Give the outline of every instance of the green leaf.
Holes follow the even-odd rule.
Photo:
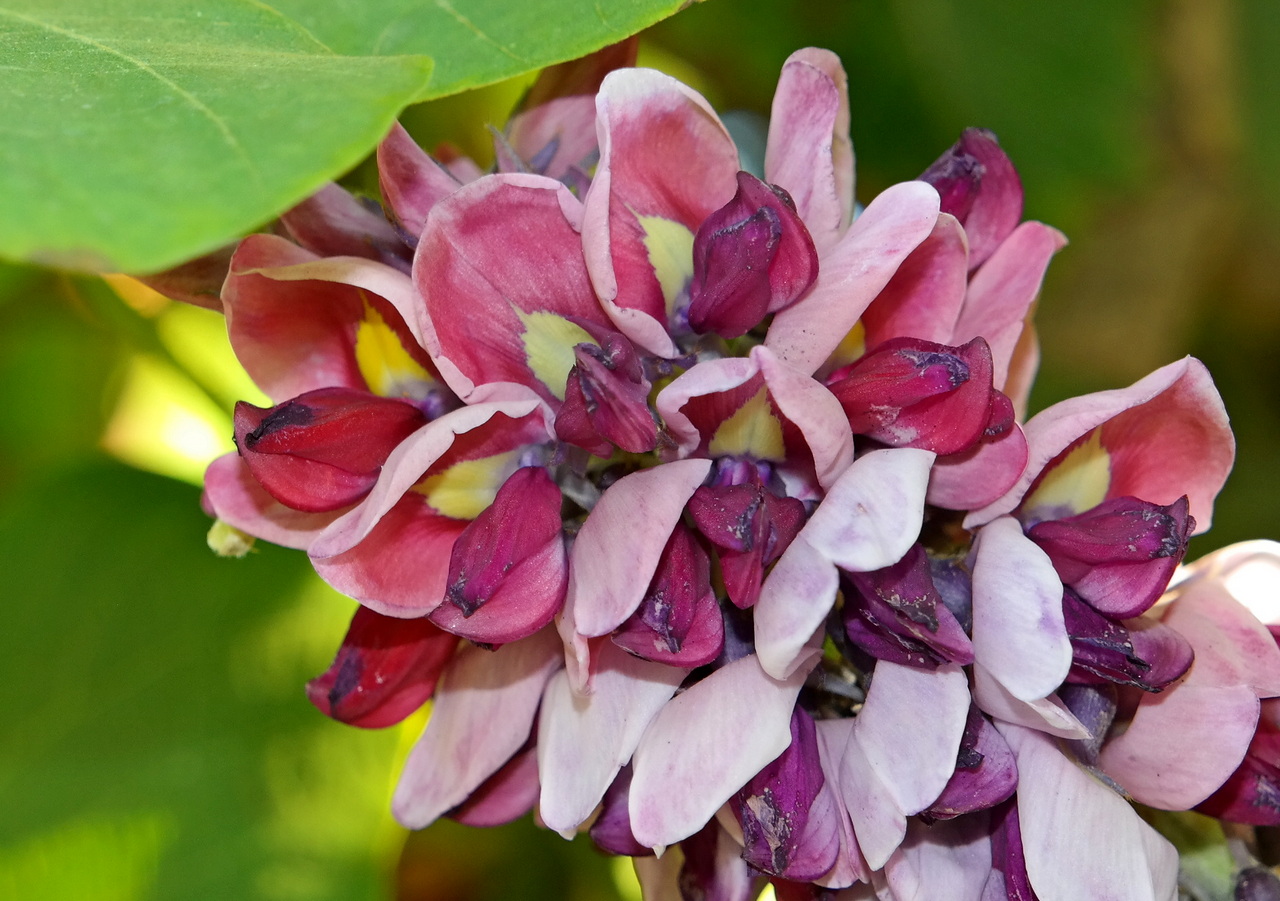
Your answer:
[[[0,257],[87,270],[155,271],[215,248],[258,226],[350,168],[372,149],[407,103],[462,90],[580,55],[635,32],[679,8],[681,0],[274,0],[108,0],[90,5],[80,0],[0,0],[0,65],[5,81],[0,107]]]

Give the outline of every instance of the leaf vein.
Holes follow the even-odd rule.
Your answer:
[[[474,34],[478,38],[487,43],[511,59],[521,63],[526,63],[527,61],[491,37],[468,18],[457,10],[446,0],[433,0],[437,6]]]

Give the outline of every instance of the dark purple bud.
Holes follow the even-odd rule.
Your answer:
[[[943,791],[930,807],[919,815],[927,821],[949,819],[964,814],[993,807],[1009,798],[1016,788],[1018,776],[1015,758],[1004,739],[976,706],[971,705],[957,756],[956,769]]]
[[[635,838],[630,825],[628,807],[629,789],[632,777],[632,767],[628,763],[619,772],[602,799],[600,812],[589,830],[590,837],[600,849],[610,854],[635,857],[652,855],[654,850],[640,844]]]
[[[267,410],[240,401],[234,411],[235,439],[239,452],[255,479],[281,504],[306,512],[332,511],[356,502],[371,490],[390,452],[428,419],[410,402],[346,388],[324,388],[309,392]]]
[[[1113,498],[1077,516],[1041,522],[1029,529],[1027,535],[1047,553],[1064,583],[1099,611],[1121,619],[1137,616],[1151,607],[1164,591],[1172,574],[1183,558],[1194,523],[1186,496],[1165,507],[1128,496]]]
[[[678,878],[680,896],[688,901],[742,901],[753,896],[753,890],[758,891],[757,875],[743,859],[738,845],[713,818],[706,826],[680,844],[684,859]]]
[[[911,338],[895,338],[880,344],[850,366],[838,372],[828,386],[844,408],[854,434],[865,435],[893,447],[910,447],[930,450],[940,455],[959,453],[979,443],[992,418],[993,374],[991,351],[983,338],[977,338],[963,346],[953,347]]]
[[[536,749],[531,740],[496,772],[487,779],[460,805],[447,813],[450,818],[469,826],[488,827],[506,824],[523,816],[532,809],[540,794]]]
[[[306,684],[308,699],[324,714],[344,723],[366,728],[380,728],[398,723],[422,706],[432,695],[440,674],[458,646],[458,637],[441,630],[425,618],[403,619],[385,616],[362,606],[357,609],[333,663],[327,671]]]
[[[1280,901],[1280,880],[1272,870],[1262,866],[1254,866],[1242,870],[1237,876],[1233,895],[1234,901]]]
[[[570,371],[566,385],[565,401],[556,415],[555,428],[558,438],[603,458],[611,457],[615,446],[626,452],[641,453],[653,450],[657,446],[658,426],[648,402],[651,385],[645,375],[638,355],[629,341],[616,332],[601,336],[599,344],[581,343],[575,347],[575,365]]]
[[[1057,692],[1058,697],[1090,733],[1090,737],[1086,739],[1072,740],[1066,742],[1081,761],[1090,766],[1096,766],[1101,748],[1116,716],[1118,694],[1115,684],[1109,683],[1091,685],[1072,683],[1061,685]]]
[[[819,759],[815,725],[807,713],[798,707],[793,712],[791,723],[791,743],[781,756],[767,766],[729,800],[729,805],[742,828],[744,845],[742,856],[750,865],[763,872],[797,881],[810,881],[823,875],[834,865],[839,843],[820,842],[821,848],[806,847],[802,840],[806,834],[812,808],[825,782]]]
[[[758,473],[753,470],[748,481],[738,484],[700,487],[690,499],[687,509],[700,532],[717,547],[723,579],[728,597],[740,609],[751,607],[758,600],[765,568],[775,562],[799,532],[805,517],[804,504],[797,499],[777,496],[764,486]]]
[[[724,642],[724,622],[710,582],[710,559],[692,531],[682,523],[677,523],[664,549],[652,581],[639,607],[612,636],[613,642],[634,654],[647,659],[689,668],[709,663],[719,655]]]
[[[1023,190],[1018,175],[993,133],[985,129],[971,128],[965,130],[960,140],[925,171],[919,178],[934,186],[940,194],[942,211],[956,217],[964,227],[969,241],[971,270],[984,262],[1017,225],[1022,215]]]
[[[992,869],[1001,873],[1004,878],[1004,887],[1008,901],[1038,901],[1038,897],[1032,888],[1027,871],[1016,803],[1013,798],[994,808],[992,817],[991,853]]]
[[[457,537],[452,552],[444,602],[429,615],[433,622],[452,633],[479,643],[501,644],[529,636],[549,622],[562,605],[567,587],[567,561],[562,531],[560,490],[543,467],[520,468],[504,482],[492,503]]]
[[[1068,588],[1064,590],[1063,606],[1066,628],[1072,644],[1073,658],[1068,681],[1089,684],[1102,680],[1124,685],[1131,685],[1156,693],[1183,675],[1192,664],[1194,653],[1189,643],[1174,629],[1150,618],[1132,619],[1124,625],[1092,608]]]
[[[784,308],[799,298],[817,278],[818,262],[815,246],[788,193],[741,171],[737,177],[738,189],[733,199],[702,222],[695,236],[693,251],[694,272],[690,292],[689,323],[696,332],[714,332],[726,338],[740,337],[761,322],[766,315]]]
[[[909,666],[932,669],[948,661],[966,665],[974,661],[971,641],[944,603],[934,586],[927,554],[917,543],[893,566],[873,572],[844,574],[847,587],[844,609],[845,628],[851,642],[874,657]]]

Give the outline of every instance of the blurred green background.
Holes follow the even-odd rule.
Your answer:
[[[306,703],[302,683],[327,667],[353,606],[315,581],[302,554],[261,545],[244,560],[217,559],[206,549],[197,483],[204,462],[229,447],[231,404],[258,396],[228,355],[219,316],[140,293],[131,284],[8,265],[0,271],[0,563],[8,611],[0,639],[0,899],[382,899],[615,898],[635,891],[624,872],[580,841],[570,844],[525,822],[486,832],[444,823],[407,838],[386,815],[395,769],[422,722],[374,734],[331,724]],[[1010,4],[993,0],[797,1],[709,0],[647,32],[641,61],[666,67],[703,90],[717,108],[766,114],[780,63],[795,48],[816,44],[839,52],[849,73],[860,201],[923,170],[971,124],[994,129],[1024,178],[1027,216],[1059,226],[1072,241],[1052,264],[1038,312],[1044,359],[1033,408],[1085,391],[1121,386],[1188,352],[1203,358],[1215,375],[1238,433],[1238,465],[1219,502],[1214,530],[1193,542],[1192,557],[1245,537],[1278,537],[1280,440],[1280,5],[1271,0],[1082,0],[1069,4]],[[447,138],[482,155],[483,123],[501,124],[521,86],[499,86],[409,110],[405,120],[426,143]]]

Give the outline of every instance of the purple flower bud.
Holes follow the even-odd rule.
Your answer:
[[[1066,628],[1072,644],[1073,658],[1068,680],[1088,684],[1101,680],[1138,687],[1148,691],[1159,691],[1185,673],[1193,661],[1194,653],[1189,643],[1175,630],[1153,619],[1143,618],[1129,621],[1126,626],[1095,610],[1068,588],[1064,590],[1063,606]]]
[[[895,338],[880,344],[850,366],[836,373],[828,386],[843,407],[854,433],[865,435],[890,446],[926,449],[941,455],[963,452],[978,443],[993,420],[992,360],[989,346],[980,337],[958,348],[910,338]],[[1004,405],[997,404],[996,418],[998,427]]]
[[[1159,598],[1184,555],[1194,524],[1186,495],[1166,507],[1131,497],[1115,497],[1081,514],[1067,518],[1044,521],[1032,527],[1027,533],[1049,556],[1064,583],[1097,610],[1123,620],[1144,613]]]
[[[807,848],[802,841],[809,823],[810,811],[825,782],[819,758],[815,725],[809,715],[797,706],[791,716],[791,743],[781,756],[767,766],[728,801],[742,828],[744,845],[743,858],[752,866],[764,872],[796,881],[810,881],[826,873],[834,863],[838,847]]]
[[[1013,230],[1021,219],[1023,196],[1021,182],[1015,169],[1000,147],[995,135],[987,129],[971,128],[964,131],[959,141],[928,168],[919,178],[938,189],[941,201],[941,210],[956,217],[964,227],[970,245],[970,269],[979,266]]]
[[[357,501],[371,490],[387,457],[397,445],[428,420],[411,402],[344,388],[326,388],[313,390],[268,410],[242,402],[236,405],[234,419],[236,444],[252,475],[270,495],[285,505],[308,513],[335,510]]]
[[[765,569],[778,559],[798,533],[805,519],[804,504],[797,499],[777,496],[764,486],[758,473],[753,470],[749,480],[740,484],[700,487],[689,501],[688,510],[699,531],[716,546],[727,596],[741,610],[753,606],[758,599]]]
[[[992,816],[991,854],[992,869],[1003,874],[1007,901],[1038,901],[1027,872],[1016,802],[1011,798],[995,809]]]
[[[845,630],[852,642],[874,657],[905,665],[931,669],[949,661],[965,665],[974,662],[972,644],[952,613],[943,603],[933,583],[929,561],[922,546],[915,543],[899,562],[888,568],[866,573],[845,573],[847,590],[844,611]]]
[[[975,705],[971,704],[957,757],[956,769],[939,797],[920,816],[927,821],[949,819],[964,814],[993,807],[1011,796],[1017,786],[1017,766],[1011,750],[992,724]]]
[[[693,242],[694,272],[690,292],[689,323],[696,332],[714,332],[728,339],[744,335],[769,313],[779,311],[799,298],[817,278],[818,256],[812,240],[787,193],[744,172],[737,173],[738,191],[730,202],[709,216],[698,229]]]
[[[1069,710],[1090,732],[1090,738],[1068,741],[1067,745],[1073,749],[1081,761],[1091,766],[1096,766],[1101,748],[1116,717],[1118,693],[1114,684],[1109,682],[1095,685],[1072,683],[1061,685],[1056,694]]]
[[[446,630],[476,642],[500,644],[526,637],[548,623],[562,605],[567,587],[567,563],[562,530],[560,489],[542,467],[523,467],[511,475],[500,488],[494,500],[456,539],[451,557],[444,602],[429,615],[433,622]]]
[[[641,845],[635,838],[631,828],[628,809],[629,789],[632,777],[632,767],[628,764],[622,767],[602,799],[600,812],[589,830],[590,837],[600,849],[610,854],[638,857],[653,855],[653,849]]]
[[[1264,715],[1260,718],[1257,730],[1240,765],[1221,787],[1194,809],[1210,816],[1234,822],[1258,826],[1280,826],[1280,730],[1271,716]],[[1265,700],[1264,706],[1272,704],[1272,700]]]
[[[631,343],[623,336],[611,332],[601,337],[600,344],[580,343],[574,349],[576,362],[567,379],[564,403],[556,415],[555,428],[558,438],[603,458],[611,456],[615,446],[626,452],[641,453],[653,450],[657,445],[658,427],[648,401],[651,384],[645,376],[639,357]]]
[[[723,619],[710,582],[710,559],[692,531],[682,523],[677,523],[664,549],[651,583],[639,607],[613,635],[614,643],[641,657],[677,666],[694,667],[709,663],[719,655],[724,641]]]
[[[396,724],[415,711],[432,696],[438,677],[458,646],[458,637],[441,630],[425,618],[405,619],[386,616],[362,606],[357,609],[333,663],[327,671],[306,684],[308,698],[324,714],[342,722],[366,728],[379,728]]]

